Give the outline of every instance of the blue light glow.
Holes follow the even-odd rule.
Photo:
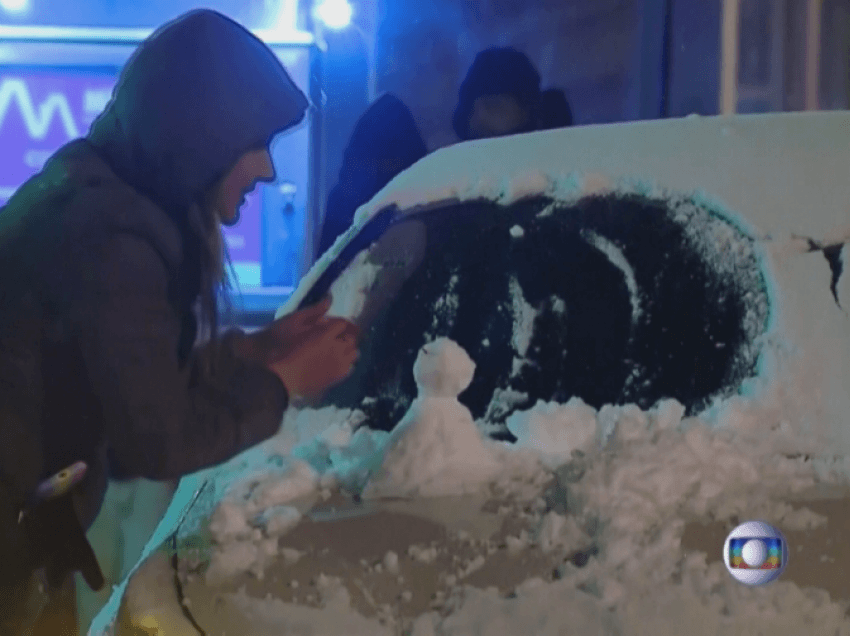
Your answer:
[[[351,23],[353,10],[352,7],[347,0],[322,0],[316,8],[316,17],[324,23],[328,27],[332,29],[344,29]]]
[[[29,7],[29,0],[0,0],[0,8],[9,13],[20,13],[26,11]]]

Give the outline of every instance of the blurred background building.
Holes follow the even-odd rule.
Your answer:
[[[263,188],[249,205],[256,207],[228,237],[245,299],[241,309],[259,319],[280,303],[315,257],[315,235],[323,217],[325,201],[339,173],[344,149],[357,119],[376,96],[388,90],[401,98],[411,110],[429,151],[457,142],[451,123],[459,86],[476,53],[490,46],[509,45],[524,51],[539,69],[543,85],[565,89],[577,126],[666,117],[849,108],[850,104],[850,0],[436,0],[427,4],[414,0],[169,0],[0,0],[0,204],[51,152],[75,132],[81,134],[108,95],[116,73],[134,43],[150,29],[190,9],[203,6],[224,12],[279,45],[277,50],[316,107],[307,125],[278,149],[280,182]],[[88,102],[70,108],[76,125],[68,126],[57,96],[67,89],[67,97]],[[85,91],[71,87],[69,75],[88,74]]]

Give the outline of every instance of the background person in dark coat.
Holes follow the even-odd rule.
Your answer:
[[[79,570],[94,589],[103,583],[84,532],[98,512],[108,478],[173,479],[226,460],[277,432],[289,397],[313,397],[347,376],[357,356],[355,328],[344,320],[325,317],[329,302],[279,320],[251,337],[237,331],[216,335],[217,298],[226,276],[221,223],[232,223],[245,193],[274,174],[268,147],[273,136],[301,122],[308,104],[271,51],[244,28],[215,12],[203,10],[190,13],[161,28],[138,49],[124,69],[112,99],[85,139],[67,144],[0,209],[0,587],[0,634],[19,634],[32,619],[25,607],[34,576],[43,568],[53,589]],[[32,499],[39,483],[79,460],[89,465],[84,479],[67,494],[43,501]],[[197,314],[212,340],[196,348]]]
[[[525,54],[511,47],[495,47],[479,52],[460,87],[457,106],[452,121],[455,132],[461,141],[498,137],[572,125],[572,113],[563,91],[556,89],[541,91],[541,78],[535,67]]]
[[[565,93],[561,89],[546,89],[541,93],[538,118],[538,130],[548,130],[569,127],[574,123],[572,110]]]
[[[395,177],[427,154],[427,149],[410,111],[400,99],[391,94],[384,94],[372,103],[357,122],[344,154],[343,162],[338,182],[329,195],[317,253],[318,257],[328,250],[337,238],[351,226],[357,208],[367,202]]]

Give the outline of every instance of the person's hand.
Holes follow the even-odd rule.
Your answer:
[[[270,323],[261,329],[243,337],[238,346],[237,353],[241,358],[257,362],[266,365],[271,361],[286,355],[287,351],[299,343],[299,340],[323,318],[330,307],[332,301],[331,296],[327,296],[316,304],[280,318]]]
[[[288,344],[286,352],[267,363],[267,367],[279,377],[286,388],[291,398],[303,398],[310,400],[318,398],[328,389],[346,378],[351,372],[354,364],[359,356],[358,345],[358,328],[347,320],[340,318],[322,318]]]
[[[318,303],[277,319],[262,329],[263,336],[271,346],[287,346],[308,331],[322,319],[330,308],[332,303],[331,295],[327,295]]]

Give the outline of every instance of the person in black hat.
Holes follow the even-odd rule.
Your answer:
[[[511,47],[497,47],[482,51],[477,55],[460,88],[458,103],[453,118],[453,129],[462,141],[503,136],[572,125],[572,114],[563,92],[555,89],[541,91],[541,78],[535,67],[525,54]]]

